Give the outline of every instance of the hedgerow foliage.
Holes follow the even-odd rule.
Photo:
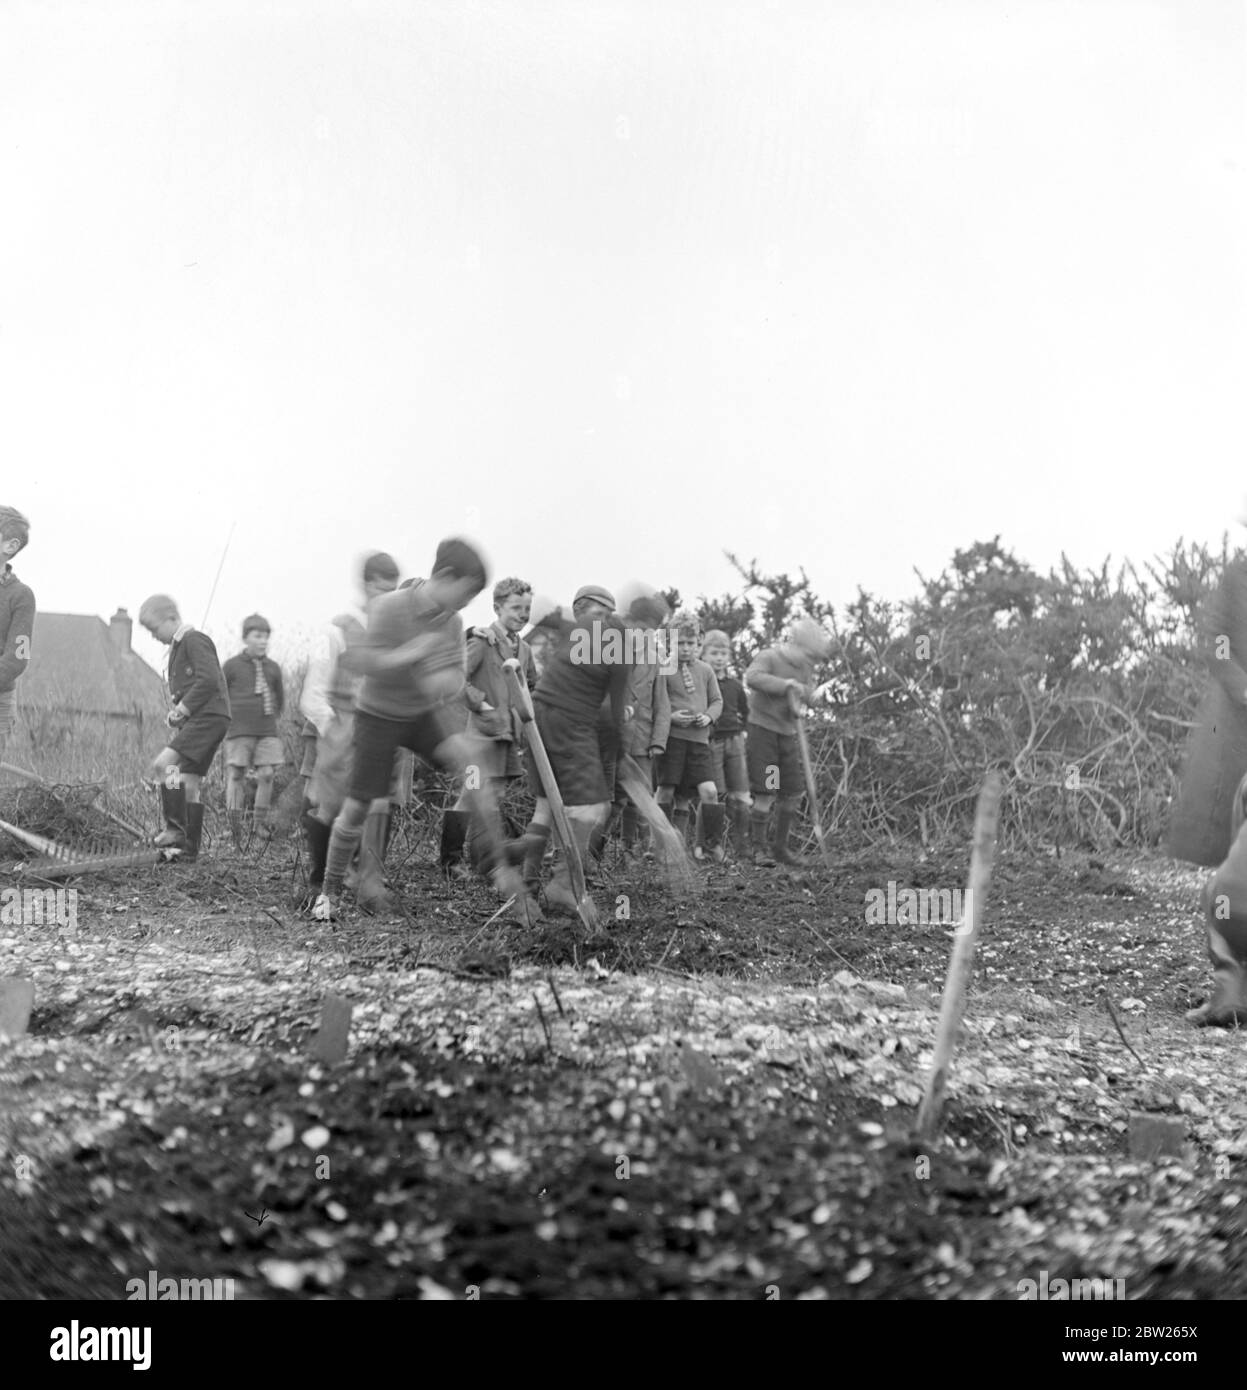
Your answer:
[[[697,607],[704,624],[728,631],[740,670],[803,613],[821,619],[838,635],[838,647],[818,693],[809,726],[825,825],[853,840],[898,836],[930,840],[969,834],[978,789],[988,768],[1005,773],[1002,831],[1026,845],[1155,845],[1163,831],[1193,713],[1206,680],[1197,639],[1197,611],[1230,557],[1225,539],[1219,551],[1181,542],[1140,570],[1130,563],[1081,571],[1066,561],[1045,576],[1018,559],[995,538],[956,552],[950,566],[934,580],[918,576],[919,592],[908,602],[891,605],[862,591],[840,616],[813,592],[807,576],[770,575],[729,555],[744,582],[741,594],[701,600]]]

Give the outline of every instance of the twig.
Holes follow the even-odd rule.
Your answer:
[[[550,988],[556,1004],[560,1017],[566,1019],[566,1014],[563,1006],[553,978],[552,971],[547,972],[547,982]]]
[[[536,1007],[540,1023],[545,1037],[547,1052],[551,1052],[552,1050],[550,1033],[540,1001],[534,991],[533,997]]]
[[[672,935],[662,955],[654,968],[661,968],[678,934],[678,928]]]
[[[482,931],[491,925],[513,906],[517,900],[518,894],[512,894],[502,905],[483,925],[481,929]]]
[[[1125,1035],[1107,992],[1103,991],[1101,996],[1118,1034],[1123,1044],[1135,1059],[1141,1068],[1146,1069],[1144,1062],[1129,1042]]]

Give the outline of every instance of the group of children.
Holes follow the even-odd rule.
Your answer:
[[[787,640],[761,653],[741,679],[731,674],[731,642],[721,630],[702,633],[694,615],[675,615],[657,592],[639,588],[621,604],[601,585],[583,586],[567,610],[547,605],[536,614],[531,584],[507,577],[493,586],[494,622],[465,632],[459,613],[487,586],[485,563],[472,544],[454,537],[439,544],[428,579],[400,580],[393,557],[375,552],[362,565],[360,599],[332,619],[312,654],[298,705],[303,722],[301,824],[310,863],[309,907],[317,919],[331,919],[348,885],[363,908],[381,909],[389,902],[382,869],[394,811],[409,795],[413,756],[453,777],[459,795],[443,816],[440,861],[447,874],[481,873],[532,923],[546,910],[576,911],[567,858],[557,851],[546,882],[553,818],[547,787],[525,748],[525,718],[535,723],[580,856],[593,873],[609,840],[618,836],[624,855],[648,854],[648,830],[627,786],[650,793],[682,835],[694,829],[693,855],[721,863],[730,843],[738,859],[768,865],[798,863],[789,835],[804,786],[796,739],[797,710],[812,696],[817,666],[830,655],[831,639],[812,619],[797,622]],[[242,650],[221,664],[212,640],[184,621],[173,598],[155,593],[141,604],[139,622],[168,649],[169,737],[150,767],[159,789],[163,827],[154,840],[172,858],[191,860],[199,854],[203,828],[201,781],[224,743],[227,814],[236,843],[247,825],[246,779],[255,778],[253,833],[271,835],[275,775],[286,759],[278,725],[286,704],[281,669],[267,654],[271,625],[257,613],[242,623]],[[13,685],[28,661],[35,600],[7,563],[28,541],[29,523],[12,508],[0,509],[0,756],[12,719]],[[535,806],[523,833],[506,835],[499,810],[510,786],[524,776]]]
[[[739,861],[798,865],[789,834],[804,787],[796,737],[798,710],[812,696],[817,666],[831,654],[830,636],[813,620],[798,621],[787,640],[761,653],[741,679],[731,674],[731,642],[722,631],[701,632],[696,616],[671,613],[661,595],[640,587],[622,605],[598,584],[581,587],[568,610],[547,606],[534,614],[531,585],[506,577],[493,587],[494,622],[465,632],[459,613],[487,586],[485,563],[470,543],[454,537],[439,545],[428,579],[399,582],[398,566],[385,552],[369,555],[361,571],[361,601],[332,619],[311,657],[299,704],[304,723],[302,826],[309,858],[310,908],[316,919],[332,920],[348,885],[361,906],[376,911],[388,905],[383,867],[394,803],[404,800],[412,754],[455,778],[458,799],[443,815],[440,861],[447,874],[480,873],[530,922],[578,908],[567,859],[556,850],[547,881],[553,822],[548,790],[524,744],[529,706],[580,856],[593,874],[610,839],[618,835],[624,855],[649,853],[645,822],[624,784],[637,777],[682,835],[693,829],[693,855],[721,863],[730,843]],[[256,776],[255,824],[264,833],[270,828],[274,774],[285,758],[276,727],[285,702],[280,669],[267,655],[269,624],[257,614],[244,621],[243,651],[220,666],[211,640],[185,623],[168,595],[153,595],[140,608],[140,622],[169,649],[170,739],[155,761],[165,826],[155,842],[184,860],[198,854],[203,827],[198,783],[224,741],[230,826],[241,837],[247,771]],[[535,810],[521,834],[506,835],[500,809],[510,786],[524,776]]]

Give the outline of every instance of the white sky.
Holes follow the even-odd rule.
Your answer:
[[[165,589],[199,622],[232,520],[236,529],[207,626],[229,653],[244,613],[266,613],[280,659],[344,604],[362,550],[391,549],[405,573],[425,573],[439,537],[463,531],[483,543],[494,574],[518,573],[552,596],[637,575],[693,596],[734,586],[724,549],[811,577],[839,605],[863,587],[899,599],[961,547],[996,533],[1031,564],[1150,556],[1180,536],[1214,540],[1244,510],[1245,11],[1237,0],[918,3],[555,2],[335,3],[7,0],[0,8],[0,460],[0,498],[31,516],[34,538],[16,567],[46,610],[108,613]]]

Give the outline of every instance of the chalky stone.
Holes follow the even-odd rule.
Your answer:
[[[1142,1159],[1170,1157],[1181,1158],[1185,1157],[1186,1125],[1185,1121],[1132,1111],[1129,1118],[1129,1150],[1132,1157]]]
[[[27,1033],[34,998],[33,981],[23,977],[0,977],[0,1038],[18,1039]]]
[[[319,1030],[312,1050],[317,1059],[329,1065],[337,1064],[346,1057],[352,1006],[344,997],[334,994],[328,994],[323,1003]]]

